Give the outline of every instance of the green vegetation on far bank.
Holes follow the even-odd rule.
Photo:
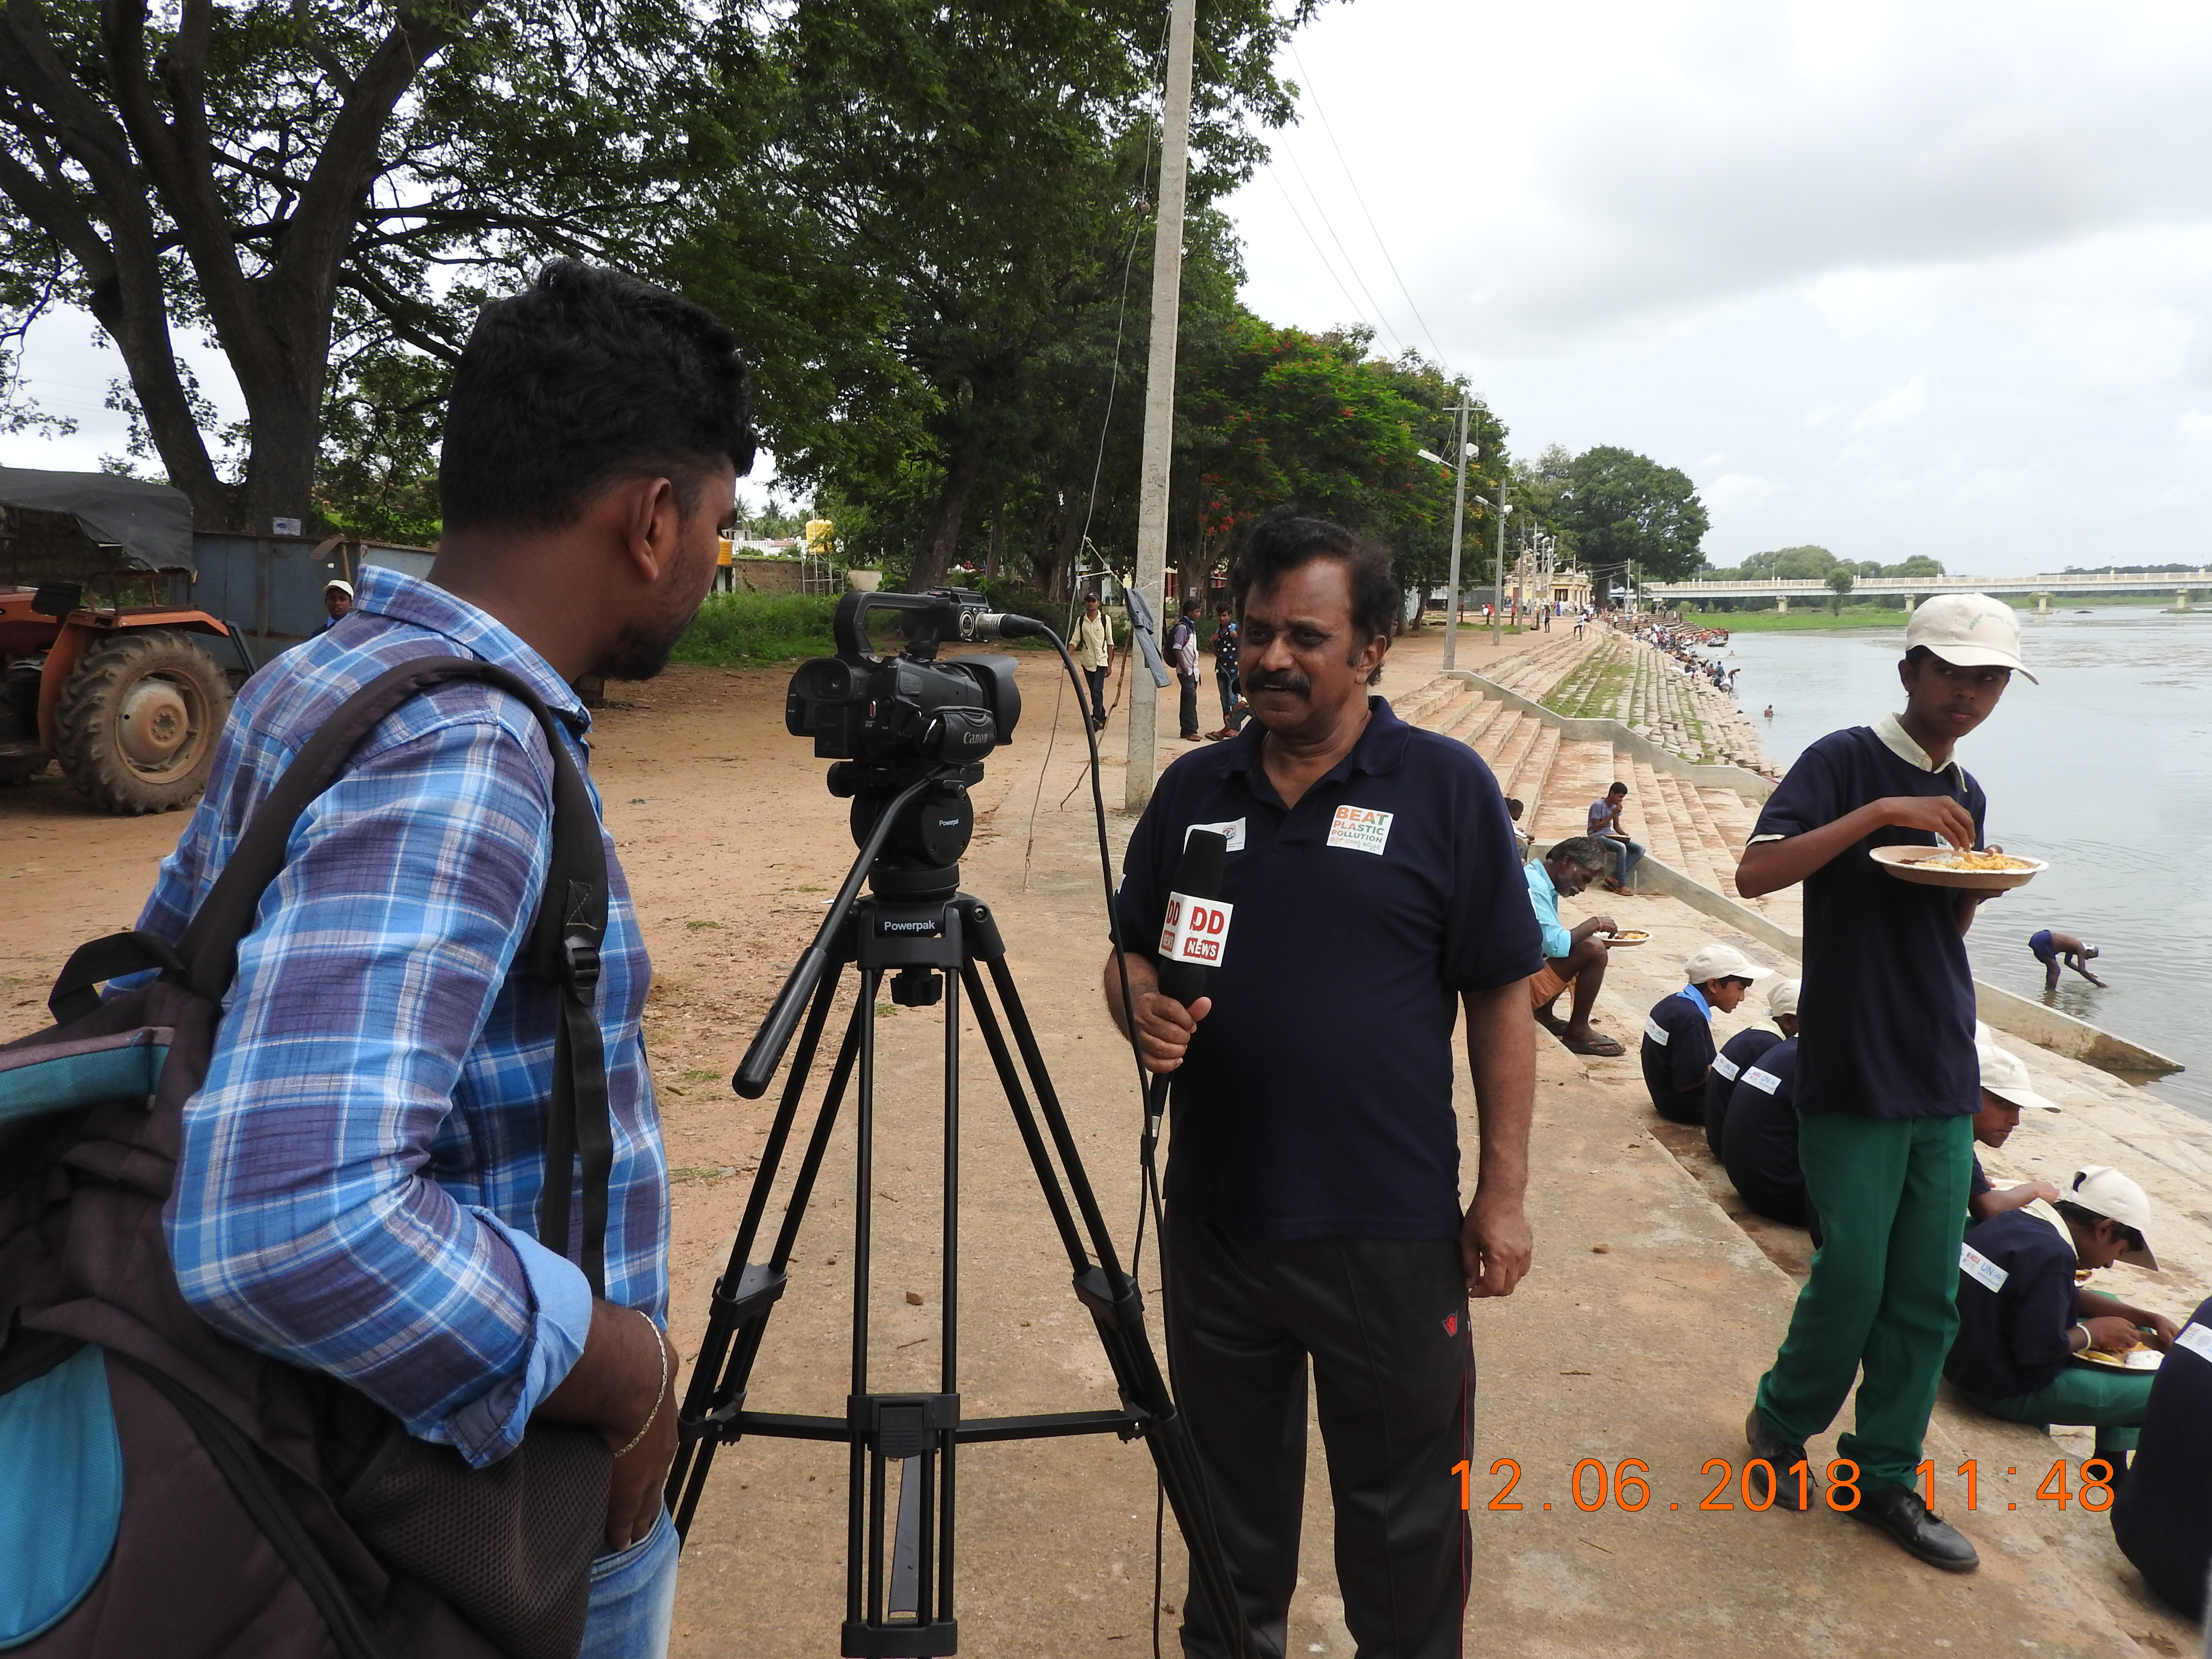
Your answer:
[[[832,595],[711,593],[671,654],[673,661],[692,665],[727,666],[768,663],[832,653],[836,648],[830,629],[837,597]]]
[[[1909,617],[1902,610],[1867,605],[1846,605],[1838,615],[1831,614],[1826,607],[1795,609],[1785,614],[1772,611],[1723,612],[1686,608],[1680,612],[1685,623],[1728,629],[1733,632],[1795,631],[1844,629],[1890,627],[1902,629]]]

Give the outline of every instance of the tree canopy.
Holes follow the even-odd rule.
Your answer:
[[[1553,508],[1560,524],[1572,533],[1583,558],[1607,583],[1621,579],[1621,568],[1633,561],[1639,574],[1660,580],[1682,580],[1697,572],[1702,564],[1701,543],[1709,525],[1709,516],[1687,475],[1625,448],[1601,445],[1576,455],[1565,468],[1565,486],[1558,492]]]

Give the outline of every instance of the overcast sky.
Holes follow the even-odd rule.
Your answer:
[[[1723,566],[1760,549],[1815,541],[1854,561],[1931,554],[1955,572],[2014,573],[2118,562],[2212,563],[2212,7],[2197,4],[1851,0],[1334,0],[1284,57],[1283,71],[1310,88],[1298,125],[1278,137],[1275,161],[1229,204],[1248,242],[1249,303],[1269,319],[1321,328],[1360,319],[1466,374],[1510,425],[1515,451],[1623,444],[1686,471],[1713,514],[1707,557]],[[42,403],[84,422],[75,440],[5,443],[14,464],[87,467],[122,447],[119,418],[100,407],[116,362],[88,348],[88,319],[69,315],[39,330],[26,364]],[[210,393],[234,414],[221,361],[191,347]]]
[[[1712,513],[1709,561],[1811,541],[1856,561],[1930,554],[1954,572],[2020,573],[2117,562],[2212,563],[2212,6],[1735,0],[1353,0],[1328,6],[1280,65],[1310,91],[1270,167],[1229,204],[1248,241],[1248,304],[1272,320],[1322,328],[1360,318],[1466,374],[1510,426],[1514,452],[1622,444],[1687,471]]]

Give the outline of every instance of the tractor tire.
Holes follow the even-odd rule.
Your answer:
[[[182,633],[152,629],[117,635],[87,652],[63,685],[56,711],[56,748],[63,772],[82,795],[105,811],[130,816],[173,810],[190,805],[204,787],[232,697],[222,669]]]

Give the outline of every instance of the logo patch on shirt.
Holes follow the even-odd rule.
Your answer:
[[[1669,1045],[1671,1034],[1656,1022],[1656,1018],[1647,1017],[1644,1030],[1645,1037],[1662,1047]]]
[[[1717,1056],[1712,1063],[1713,1070],[1728,1080],[1734,1081],[1737,1077],[1740,1069],[1736,1062],[1723,1054]]]
[[[1743,1071],[1742,1079],[1745,1083],[1761,1091],[1774,1095],[1781,1080],[1779,1077],[1754,1066]]]
[[[1960,1258],[1961,1270],[1992,1292],[2001,1291],[2008,1278],[2008,1272],[1962,1242]]]
[[[1389,812],[1357,807],[1347,804],[1340,805],[1335,811],[1326,845],[1331,848],[1346,848],[1378,855],[1383,854],[1395,815]]]
[[[2188,1348],[2209,1360],[2212,1360],[2212,1330],[2202,1325],[2192,1323],[2185,1328],[2176,1339],[2175,1346]]]
[[[1184,845],[1188,848],[1190,834],[1201,830],[1212,831],[1224,836],[1226,853],[1245,850],[1246,818],[1240,817],[1235,820],[1212,823],[1195,823],[1187,827]]]
[[[1446,1336],[1455,1336],[1458,1327],[1457,1315],[1447,1316],[1442,1322]]]

